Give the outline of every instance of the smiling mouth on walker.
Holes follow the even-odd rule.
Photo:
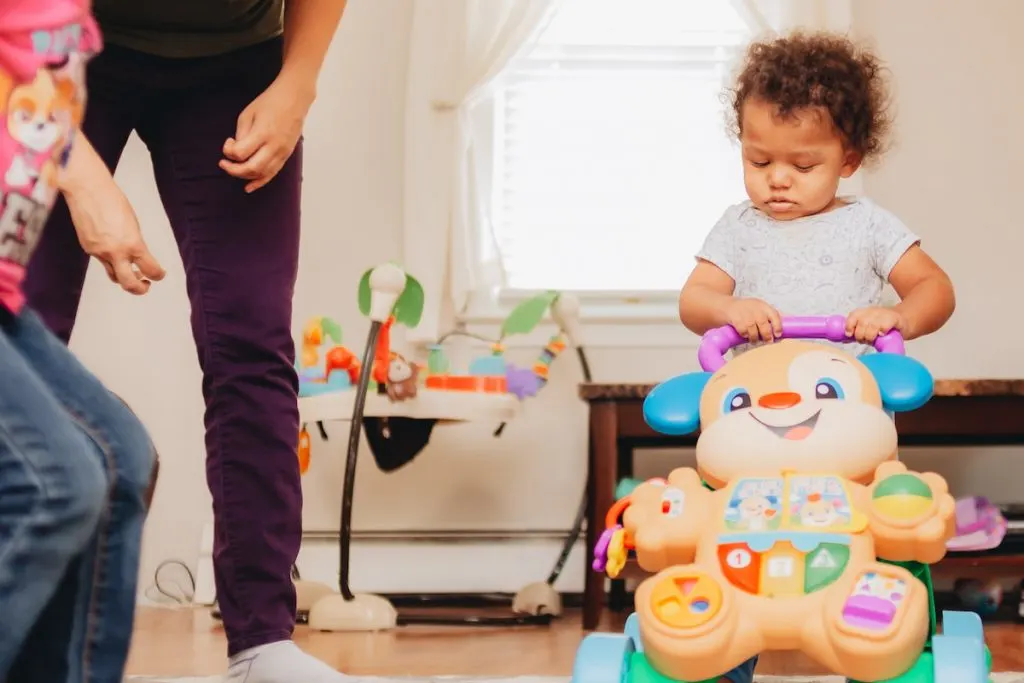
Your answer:
[[[751,414],[752,418],[772,432],[778,437],[790,440],[802,440],[812,433],[816,425],[821,411],[819,410],[803,421],[792,425],[777,426],[768,424]]]

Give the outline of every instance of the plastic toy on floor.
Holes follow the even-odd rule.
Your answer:
[[[615,576],[632,557],[649,574],[636,590],[636,609],[622,635],[594,634],[584,638],[576,657],[572,683],[710,682],[761,652],[798,649],[830,671],[860,682],[943,683],[984,683],[991,664],[979,616],[968,612],[944,612],[938,634],[929,566],[942,558],[954,530],[955,503],[940,475],[910,471],[897,460],[897,433],[891,413],[917,409],[931,397],[934,381],[924,365],[906,356],[900,335],[891,332],[875,341],[876,352],[855,358],[838,347],[794,338],[847,341],[843,316],[784,319],[781,341],[757,347],[726,362],[724,354],[743,340],[731,326],[707,332],[697,353],[704,371],[683,374],[658,385],[644,401],[644,420],[658,432],[679,436],[701,430],[696,449],[697,468],[676,468],[666,479],[644,482],[612,510],[595,553],[594,567]]]
[[[1007,521],[997,506],[993,504],[983,497],[969,497],[957,501],[956,512],[956,532],[946,545],[949,551],[981,551],[994,549],[1002,543],[1007,531]]]

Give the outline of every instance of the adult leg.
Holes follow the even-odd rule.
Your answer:
[[[88,683],[121,683],[133,626],[143,523],[147,506],[145,500],[156,453],[146,431],[132,411],[76,359],[61,340],[51,334],[33,312],[27,309],[10,328],[9,340],[54,395],[71,423],[90,441],[88,450],[64,455],[71,458],[91,458],[103,470],[110,485],[102,514],[90,544],[34,629],[9,677],[10,682],[60,680]],[[64,661],[68,669],[61,678],[54,675],[57,662]]]
[[[27,270],[24,289],[29,306],[37,311],[52,331],[67,344],[74,325],[90,258],[81,248],[65,201],[59,197]],[[91,61],[87,67],[88,100],[82,127],[83,131],[110,170],[114,170],[145,104],[147,90],[145,84],[125,73],[120,67],[123,51],[109,45],[106,50]]]
[[[7,332],[8,320],[0,334],[0,385],[17,390],[0,391],[0,614],[0,680],[15,680],[7,675],[34,624],[53,596],[72,558],[81,553],[94,535],[107,492],[107,480],[98,459],[86,455],[92,447],[44,382],[11,342]],[[52,662],[59,673],[34,680],[63,680],[64,657]]]
[[[244,183],[218,169],[225,139],[234,135],[238,114],[275,79],[281,64],[281,41],[275,41],[220,57],[167,65],[166,92],[137,128],[152,155],[158,187],[182,255],[190,303],[192,328],[203,376],[208,482],[213,500],[215,525],[214,562],[216,589],[231,656],[252,647],[289,639],[295,625],[295,593],[290,571],[298,551],[301,533],[301,491],[296,451],[298,440],[297,382],[291,324],[293,293],[298,263],[301,149],[296,152],[273,181],[252,195],[243,191]]]

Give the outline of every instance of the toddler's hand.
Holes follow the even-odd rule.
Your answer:
[[[846,334],[854,338],[861,343],[873,343],[879,335],[883,335],[895,329],[902,333],[906,331],[907,323],[905,317],[893,308],[877,307],[869,307],[855,310],[848,315],[846,323]]]
[[[726,316],[728,323],[734,327],[740,335],[745,336],[750,343],[760,341],[770,342],[782,335],[782,328],[781,317],[778,311],[762,300],[753,298],[737,298],[726,308]]]

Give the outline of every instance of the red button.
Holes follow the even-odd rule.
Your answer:
[[[722,570],[725,577],[731,584],[749,593],[758,594],[760,585],[760,568],[761,560],[760,555],[751,551],[745,543],[723,544],[718,547],[718,554]]]

